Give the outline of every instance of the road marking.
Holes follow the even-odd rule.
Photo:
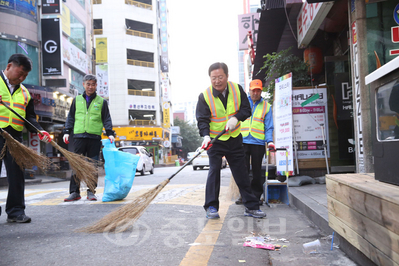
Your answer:
[[[207,223],[195,241],[195,245],[191,246],[183,259],[180,264],[180,266],[204,266],[208,265],[209,260],[215,246],[221,230],[229,207],[233,202],[225,198],[226,193],[221,193],[220,202],[221,204],[219,210],[220,219],[209,219]]]

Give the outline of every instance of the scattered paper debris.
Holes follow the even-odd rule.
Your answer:
[[[240,264],[241,263],[246,263],[246,260],[238,260]]]

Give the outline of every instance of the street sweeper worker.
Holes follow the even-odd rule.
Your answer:
[[[105,128],[106,134],[112,143],[114,139],[112,127],[112,122],[107,102],[101,97],[96,94],[97,80],[94,75],[89,74],[83,77],[83,86],[85,89],[84,95],[79,95],[72,101],[64,129],[64,134],[63,139],[66,144],[69,144],[69,136],[73,133],[74,152],[88,157],[97,160],[99,159],[99,155],[102,144],[101,139],[102,129]],[[66,201],[75,201],[81,199],[80,192],[80,185],[73,176],[70,181],[69,196],[63,200]],[[95,191],[87,190],[87,199],[91,201],[96,201]]]
[[[259,209],[259,201],[252,192],[250,186],[250,181],[246,170],[244,152],[242,141],[241,128],[241,121],[245,121],[251,114],[250,106],[246,95],[241,86],[233,82],[228,81],[228,68],[226,64],[218,62],[211,65],[208,72],[211,82],[211,86],[199,95],[196,111],[196,117],[200,135],[203,139],[201,148],[206,149],[209,157],[209,163],[210,167],[206,185],[204,210],[206,210],[206,217],[210,219],[218,218],[220,185],[220,173],[222,161],[222,157],[225,156],[229,164],[232,173],[243,199],[243,203],[245,207],[244,215],[258,218],[262,218],[267,215]],[[211,139],[215,137],[226,128],[226,132],[210,146]]]
[[[46,143],[51,141],[50,135],[45,131],[36,120],[36,116],[34,108],[34,103],[29,92],[24,85],[21,84],[26,78],[32,69],[32,60],[23,54],[13,54],[9,59],[6,68],[0,72],[0,101],[12,108],[23,117],[40,130],[42,134],[38,134],[39,139]],[[25,180],[24,173],[7,150],[3,158],[7,172],[8,188],[7,202],[6,203],[7,222],[27,223],[31,222],[31,218],[25,215],[25,200],[24,196]],[[17,141],[22,142],[22,131],[25,123],[4,106],[0,103],[0,127],[11,135]],[[0,150],[2,150],[5,144],[5,139],[0,135]],[[29,131],[37,133],[35,129],[31,128],[27,125]]]
[[[274,128],[273,123],[272,109],[270,104],[261,97],[263,86],[261,80],[255,79],[250,82],[249,93],[248,99],[251,107],[251,111],[252,115],[243,122],[241,126],[241,132],[243,136],[243,142],[245,157],[245,163],[249,174],[252,165],[252,169],[251,188],[259,202],[261,206],[264,202],[260,200],[263,193],[263,185],[265,181],[265,175],[261,175],[262,160],[265,153],[265,146],[266,142],[269,149],[275,150],[275,146],[273,142],[273,132]],[[236,204],[242,204],[242,198],[241,196],[237,199]]]

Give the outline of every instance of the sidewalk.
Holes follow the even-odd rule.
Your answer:
[[[298,187],[290,187],[289,190],[290,205],[296,207],[312,221],[319,228],[328,235],[332,235],[333,231],[328,224],[328,214],[327,193],[325,184],[311,184]],[[355,248],[347,241],[336,233],[333,234],[339,239],[340,249],[348,255],[353,261],[362,266],[375,265],[372,261],[368,259],[365,255]]]

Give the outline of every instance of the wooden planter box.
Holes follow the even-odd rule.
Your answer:
[[[329,221],[329,225],[334,231],[338,233],[377,265],[393,265],[398,266],[399,260],[399,186],[388,184],[374,180],[374,174],[332,174],[326,176],[326,183],[328,203]]]

